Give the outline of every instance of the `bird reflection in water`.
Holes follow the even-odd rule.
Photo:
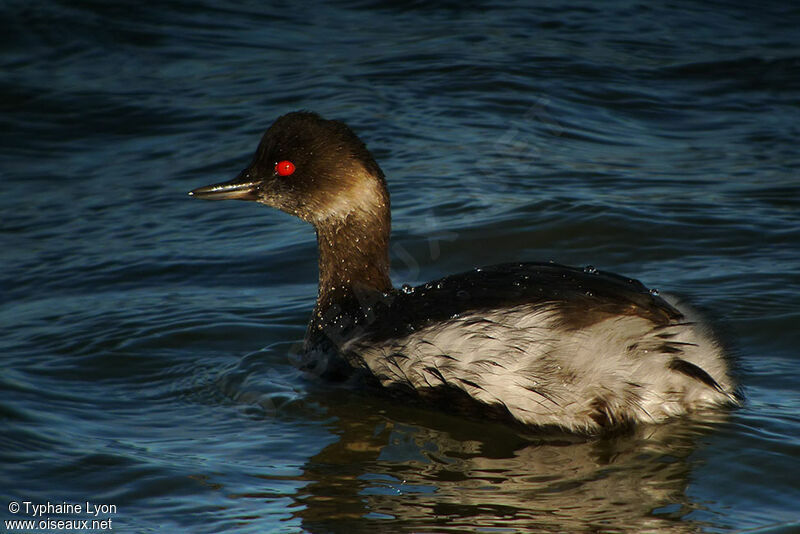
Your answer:
[[[659,425],[642,426],[614,435],[584,440],[573,435],[521,436],[504,426],[467,421],[412,408],[400,408],[387,401],[357,397],[329,403],[338,419],[335,430],[341,438],[308,460],[301,478],[309,482],[295,498],[298,506],[294,514],[309,532],[370,532],[402,530],[436,532],[488,529],[504,531],[576,532],[580,531],[691,532],[703,526],[684,517],[699,506],[685,495],[693,465],[690,459],[699,438],[726,417],[718,411]]]

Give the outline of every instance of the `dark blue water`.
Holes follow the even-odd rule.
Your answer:
[[[797,531],[800,520],[800,36],[800,10],[793,2],[525,3],[348,1],[310,6],[287,2],[131,2],[10,0],[0,4],[0,244],[2,251],[0,322],[0,514],[6,519],[111,519],[114,530],[128,532],[391,532],[500,531],[591,532]],[[396,283],[416,283],[480,265],[515,260],[550,260],[620,272],[684,297],[709,315],[737,363],[747,405],[714,421],[681,420],[628,435],[583,442],[528,442],[505,429],[342,391],[327,391],[306,381],[288,362],[305,327],[316,293],[316,253],[313,229],[287,215],[249,203],[202,203],[185,196],[194,187],[231,178],[248,162],[261,133],[280,113],[304,108],[346,121],[365,140],[387,173],[393,204],[393,276]],[[53,511],[33,518],[23,502],[115,505],[97,517]]]

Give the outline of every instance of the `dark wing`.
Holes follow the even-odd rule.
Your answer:
[[[582,269],[551,263],[512,263],[492,266],[446,277],[412,289],[398,290],[373,302],[360,302],[361,310],[370,309],[359,319],[360,326],[369,338],[376,341],[404,335],[432,323],[446,320],[457,314],[474,313],[523,305],[546,305],[558,310],[565,329],[579,329],[613,316],[638,316],[649,320],[656,326],[683,321],[683,315],[662,298],[654,294],[637,280],[588,268]]]

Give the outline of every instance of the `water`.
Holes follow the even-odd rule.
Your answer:
[[[800,10],[791,3],[567,3],[410,3],[350,1],[308,7],[286,2],[10,2],[1,4],[0,137],[2,260],[0,490],[4,520],[32,516],[7,512],[11,502],[110,504],[118,508],[98,516],[124,532],[629,531],[797,531],[800,520],[800,156]],[[248,162],[262,131],[281,113],[302,108],[347,121],[366,141],[387,173],[393,204],[393,278],[398,286],[506,260],[550,260],[624,273],[684,298],[708,313],[736,360],[747,403],[743,408],[713,420],[681,421],[597,441],[524,441],[506,429],[317,386],[300,376],[288,361],[304,331],[316,291],[316,252],[312,229],[290,217],[253,204],[200,202],[185,196],[191,188],[231,178]],[[50,519],[86,519],[85,514],[48,512]]]

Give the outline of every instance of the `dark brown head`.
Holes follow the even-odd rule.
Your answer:
[[[264,135],[250,165],[233,180],[196,189],[189,193],[193,196],[209,199],[235,199],[256,201],[279,209],[315,225],[319,250],[319,294],[313,324],[323,324],[326,310],[334,303],[363,290],[385,292],[390,290],[388,247],[390,228],[389,198],[383,173],[365,146],[351,130],[341,122],[326,120],[313,113],[293,112],[278,118]]]
[[[253,200],[285,211],[317,226],[335,223],[354,215],[358,218],[383,218],[389,209],[389,200],[383,173],[361,140],[344,123],[324,119],[311,112],[293,112],[278,118],[263,136],[251,164],[233,180],[196,189],[190,192],[192,196],[208,199],[230,199]]]

